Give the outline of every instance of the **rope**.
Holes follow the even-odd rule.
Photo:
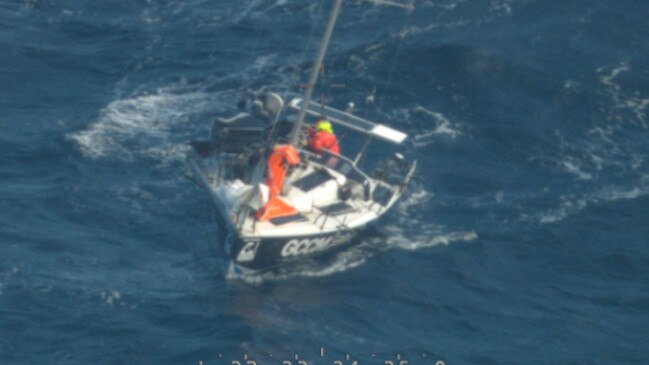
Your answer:
[[[406,35],[399,37],[401,38],[397,47],[397,51],[395,54],[391,68],[389,73],[388,80],[383,96],[379,105],[379,110],[381,110],[386,98],[391,85],[393,76],[397,63],[399,57],[400,57],[402,50],[402,46]],[[405,29],[407,29],[410,23],[414,7],[415,0],[412,0],[410,4],[410,11],[408,11],[408,15],[406,21]]]
[[[278,124],[281,113],[280,110],[275,116],[272,122],[269,138],[262,155],[260,161],[265,161],[265,156],[268,156],[273,145],[273,142],[276,137]],[[300,66],[296,66],[288,79],[289,83],[285,88],[282,98],[285,102],[287,99],[290,92],[291,86],[295,79],[299,79]],[[302,51],[300,64],[306,64],[307,54],[309,47],[309,42],[306,42]],[[316,15],[316,19],[320,18],[322,12],[324,0],[315,5],[317,10]],[[310,31],[308,39],[312,39],[316,29],[317,21],[314,21]],[[263,179],[263,174],[258,177]]]
[[[301,69],[299,64],[305,65],[307,61],[307,52],[309,48],[309,42],[305,42],[305,46],[302,50],[300,60],[298,66],[294,67],[293,71],[288,79],[288,84],[285,89],[282,99],[286,101],[291,91],[291,85],[298,81],[299,81],[299,73]],[[276,136],[279,118],[281,113],[278,113],[275,117],[273,121],[268,145],[267,146],[264,155],[268,153],[271,147],[272,143]],[[315,18],[319,19],[322,13],[324,6],[323,4],[325,0],[322,0],[316,6],[316,14]],[[318,22],[314,21],[309,34],[308,39],[313,39]]]

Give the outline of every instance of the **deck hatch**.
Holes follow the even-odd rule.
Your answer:
[[[294,182],[293,185],[297,187],[303,191],[307,192],[323,184],[333,178],[329,174],[323,171],[317,171],[313,173]]]
[[[305,221],[307,220],[306,217],[298,213],[293,215],[274,218],[271,218],[270,221],[272,224],[277,226],[289,223]]]
[[[326,206],[318,207],[319,210],[326,214],[333,215],[338,215],[348,213],[356,210],[355,209],[355,208],[345,202],[338,202]]]

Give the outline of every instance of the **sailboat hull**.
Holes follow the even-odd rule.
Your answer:
[[[347,247],[354,243],[354,239],[364,230],[363,228],[312,235],[298,235],[278,237],[249,237],[241,236],[233,227],[226,213],[217,207],[217,218],[219,226],[223,228],[218,241],[222,246],[224,251],[231,261],[230,270],[236,274],[249,274],[267,271],[292,262],[308,257],[314,257]]]
[[[349,246],[355,242],[354,238],[366,230],[368,226],[364,225],[358,227],[306,234],[296,234],[277,236],[247,236],[240,233],[233,221],[230,213],[221,199],[211,187],[207,177],[193,154],[189,159],[195,181],[204,187],[210,193],[216,212],[216,218],[219,229],[218,241],[224,252],[231,262],[230,271],[236,274],[251,274],[270,270],[306,257],[312,257],[328,253]]]

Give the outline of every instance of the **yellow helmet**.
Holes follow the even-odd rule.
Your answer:
[[[333,130],[332,126],[330,122],[324,119],[320,119],[316,124],[316,130],[319,131],[325,131],[329,133],[333,134]]]

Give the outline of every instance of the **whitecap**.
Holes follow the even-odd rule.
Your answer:
[[[260,56],[256,58],[251,67],[252,69],[256,71],[260,71],[263,69],[267,68],[267,67],[277,55],[276,53],[270,53],[272,54],[264,55]]]
[[[604,84],[618,90],[620,89],[620,86],[614,82],[615,78],[624,72],[630,71],[630,67],[625,62],[621,62],[619,66],[611,70],[609,74],[600,77],[600,81]],[[597,70],[601,73],[604,71],[604,67]]]
[[[454,242],[465,242],[472,241],[478,238],[477,232],[472,231],[460,231],[454,232],[430,236],[423,234],[418,235],[417,240],[409,240],[406,236],[396,235],[388,239],[388,245],[394,248],[398,248],[412,251],[439,245],[449,245]]]
[[[512,15],[513,13],[512,2],[514,1],[510,0],[492,0],[491,3],[490,11],[499,13],[503,13],[507,15]]]
[[[579,196],[574,194],[560,197],[561,202],[558,208],[540,214],[539,218],[539,222],[543,224],[557,222],[577,213],[592,205],[604,204],[621,200],[630,200],[649,195],[649,186],[644,185],[635,187],[606,187],[594,193]]]
[[[186,149],[186,140],[175,142],[170,129],[188,122],[190,116],[207,112],[216,108],[217,98],[213,95],[202,92],[192,92],[186,93],[176,92],[171,89],[160,89],[154,94],[143,94],[123,99],[114,100],[100,111],[98,119],[83,130],[67,135],[68,139],[74,141],[85,156],[94,159],[107,157],[128,160],[138,156],[144,156],[168,161],[182,158]]]
[[[620,62],[618,66],[614,68],[607,74],[602,75],[598,78],[602,84],[606,86],[608,92],[612,99],[613,105],[608,112],[608,121],[630,122],[638,124],[645,128],[648,128],[646,121],[646,110],[649,105],[649,98],[643,96],[637,91],[632,93],[625,89],[616,79],[623,73],[629,72],[633,69],[625,62]],[[596,71],[600,74],[603,74],[607,68],[601,67]],[[630,118],[623,111],[630,111],[636,118]]]
[[[428,145],[432,143],[435,136],[447,136],[452,138],[456,138],[462,135],[459,124],[451,121],[450,119],[440,112],[428,109],[421,106],[414,107],[416,108],[401,111],[402,116],[399,116],[409,122],[412,122],[412,113],[418,113],[422,114],[427,118],[432,118],[434,125],[432,129],[425,130],[413,133],[413,142],[416,147],[420,147]]]
[[[121,293],[118,291],[102,291],[100,294],[101,300],[106,304],[111,306],[121,299]]]
[[[592,174],[582,171],[581,165],[578,160],[572,158],[569,159],[564,161],[563,160],[561,164],[566,171],[577,176],[580,180],[589,180],[593,178]]]
[[[563,202],[558,209],[557,209],[543,213],[540,216],[539,222],[543,224],[556,222],[564,219],[570,215],[583,209],[589,204],[585,199],[573,200],[568,199]]]

